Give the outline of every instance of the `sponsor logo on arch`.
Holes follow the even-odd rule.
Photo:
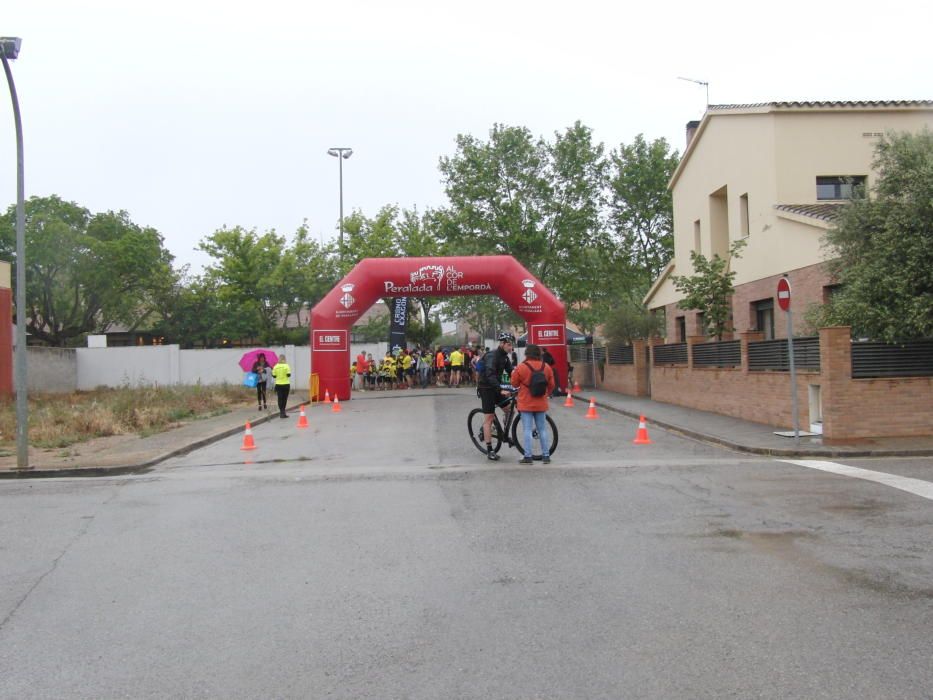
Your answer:
[[[563,325],[559,324],[536,324],[529,327],[529,341],[534,344],[544,346],[559,346],[565,344],[565,330]]]
[[[325,329],[315,329],[312,333],[312,347],[313,351],[349,351],[348,336],[347,330],[341,329],[323,330]]]
[[[384,293],[394,295],[427,295],[448,293],[491,292],[493,287],[487,282],[471,282],[464,279],[465,273],[458,270],[452,265],[425,265],[410,273],[407,283],[399,284],[393,280],[384,280]]]

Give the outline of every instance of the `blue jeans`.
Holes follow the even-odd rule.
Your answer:
[[[533,426],[537,429],[543,457],[549,457],[549,436],[547,431],[546,418],[547,412],[527,412],[523,411],[521,415],[524,437],[524,449],[526,458],[532,458],[533,440],[532,434]]]

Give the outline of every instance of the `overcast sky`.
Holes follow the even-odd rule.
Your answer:
[[[336,236],[338,213],[338,162],[325,153],[330,146],[350,146],[355,154],[344,162],[344,208],[373,216],[385,203],[422,209],[445,204],[437,166],[440,156],[453,154],[456,134],[467,133],[486,139],[493,123],[520,125],[548,139],[580,119],[610,149],[643,133],[648,140],[663,137],[682,152],[685,122],[703,116],[706,90],[677,76],[708,81],[711,104],[803,100],[933,99],[933,62],[930,51],[933,10],[924,2],[673,2],[657,0],[636,5],[588,0],[570,2],[351,0],[341,2],[137,1],[9,0],[0,15],[0,35],[23,37],[22,52],[12,65],[25,125],[26,196],[55,194],[96,211],[125,209],[136,223],[158,228],[178,265],[190,263],[196,271],[210,259],[195,249],[201,239],[226,224],[291,235],[306,218],[314,236],[327,240]],[[15,141],[9,97],[0,85],[0,206],[15,203]]]

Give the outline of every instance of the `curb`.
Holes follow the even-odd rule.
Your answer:
[[[822,457],[845,458],[886,457],[924,457],[933,456],[933,449],[904,450],[884,449],[873,450],[869,449],[858,449],[844,450],[828,447],[821,450],[790,449],[758,447],[736,443],[720,437],[706,434],[659,420],[651,419],[651,424],[670,431],[704,442],[720,445],[740,452],[777,457]],[[608,411],[626,416],[637,421],[642,415],[596,401],[596,405]]]
[[[0,479],[21,479],[66,477],[64,478],[115,476],[131,474],[144,474],[150,472],[155,465],[170,458],[181,456],[195,450],[236,434],[244,429],[239,426],[232,428],[226,428],[184,445],[158,454],[142,462],[131,464],[123,464],[103,467],[99,466],[84,466],[76,465],[60,469],[35,469],[0,471]],[[269,414],[250,421],[250,425],[260,425],[272,419],[274,414]],[[294,406],[286,409],[287,411],[294,410]]]

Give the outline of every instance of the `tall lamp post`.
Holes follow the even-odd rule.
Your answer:
[[[353,152],[352,148],[346,147],[334,147],[327,150],[328,155],[338,158],[339,166],[339,214],[340,218],[339,229],[339,254],[342,260],[343,254],[343,236],[344,232],[343,219],[343,198],[342,175],[342,161],[349,158]]]
[[[17,146],[17,194],[16,217],[16,288],[15,297],[16,319],[16,349],[14,361],[14,380],[16,392],[16,416],[17,468],[28,469],[28,419],[26,341],[26,295],[24,215],[24,154],[22,125],[17,95],[9,61],[18,58],[21,43],[21,39],[17,37],[0,37],[0,56],[9,87],[13,109]]]

